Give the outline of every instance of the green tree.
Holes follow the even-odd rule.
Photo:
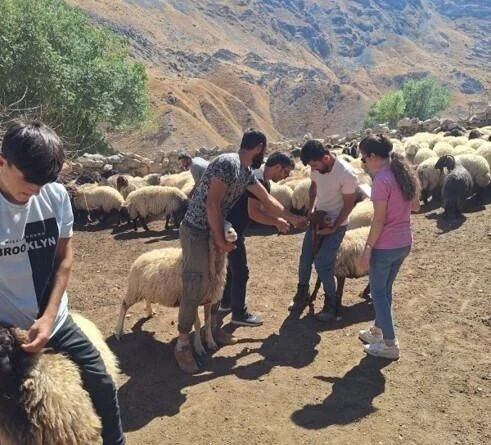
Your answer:
[[[402,90],[406,104],[405,115],[411,118],[417,118],[424,120],[433,117],[446,108],[450,101],[450,93],[447,87],[440,84],[433,78],[426,78],[419,80],[410,80],[405,82]]]
[[[84,13],[77,9],[67,6],[63,0],[0,0],[0,68],[1,102],[8,104],[23,99],[17,108],[31,108],[42,107],[49,121],[56,124],[57,130],[79,149],[103,150],[108,147],[99,128],[102,123],[118,128],[136,124],[145,120],[148,112],[147,79],[144,65],[128,61],[129,43],[104,27],[95,27]]]
[[[377,123],[387,123],[390,127],[394,127],[397,123],[404,115],[406,105],[404,99],[403,94],[400,90],[396,92],[388,93],[383,98],[371,105],[365,123],[365,127],[370,127]]]
[[[391,92],[387,94],[381,99],[370,106],[367,116],[364,122],[364,127],[371,127],[378,123],[387,123],[391,127],[395,127],[398,121],[405,116],[412,118],[418,118],[424,120],[433,117],[446,108],[450,101],[450,93],[447,87],[439,84],[435,79],[430,78],[426,78],[421,80],[410,80],[404,83],[403,88],[395,92]]]

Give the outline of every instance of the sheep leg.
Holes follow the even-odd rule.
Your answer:
[[[124,299],[121,304],[119,318],[117,324],[115,328],[115,335],[116,339],[120,340],[124,327],[124,321],[127,311],[131,305],[128,305]]]
[[[201,356],[206,354],[206,352],[203,346],[201,339],[201,324],[199,316],[198,310],[197,308],[196,315],[194,325],[195,332],[194,335],[194,348],[196,353]]]
[[[147,317],[152,318],[155,314],[155,313],[152,308],[151,302],[148,300],[146,300],[146,309],[145,309]]]
[[[137,218],[133,219],[133,225],[134,231],[137,231],[138,225],[138,218],[140,217],[135,217]]]
[[[141,218],[142,220],[142,225],[145,231],[149,231],[149,229],[146,223],[145,218]]]
[[[308,303],[310,312],[313,313],[314,311],[314,303],[317,297],[317,295],[321,285],[321,282],[320,277],[317,277],[316,283],[315,284],[314,289],[311,295]]]
[[[212,319],[211,314],[212,304],[205,304],[204,306],[205,322],[205,340],[207,345],[209,349],[213,351],[218,349],[218,346],[215,341],[212,334]]]
[[[364,290],[362,292],[360,296],[368,301],[371,300],[370,291],[370,284],[368,283]]]
[[[170,214],[168,214],[166,215],[165,230],[169,230],[170,216]]]
[[[336,294],[337,298],[336,305],[336,319],[339,320],[341,319],[342,303],[342,297],[343,295],[345,282],[346,278],[341,276],[337,276],[337,287]]]

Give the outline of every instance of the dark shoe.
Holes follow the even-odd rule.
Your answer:
[[[297,288],[297,292],[294,296],[292,301],[288,307],[288,310],[294,312],[301,312],[308,305],[310,297],[309,290],[309,285],[304,285],[298,284]]]
[[[189,344],[183,346],[178,350],[177,344],[174,350],[174,354],[178,365],[180,369],[184,372],[188,374],[193,374],[199,371],[198,366],[193,356],[191,345]]]
[[[226,304],[220,303],[218,310],[218,312],[227,312],[227,313],[231,311],[231,306],[230,306]]]
[[[332,308],[325,308],[317,314],[316,313],[315,317],[318,321],[325,322],[331,322],[335,320],[336,320],[337,316],[336,309]]]
[[[217,328],[213,333],[213,337],[217,344],[222,346],[227,345],[232,345],[236,344],[238,340],[237,339],[234,335],[225,331],[221,328]]]
[[[264,323],[263,322],[262,318],[256,315],[247,312],[242,315],[238,316],[232,316],[231,324],[239,326],[246,326],[255,327],[260,326]]]

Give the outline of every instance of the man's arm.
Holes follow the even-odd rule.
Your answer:
[[[311,180],[311,185],[309,189],[309,205],[308,214],[309,216],[314,212],[316,200],[317,192],[317,186],[314,180]]]
[[[28,332],[29,343],[22,346],[25,351],[30,352],[38,352],[45,346],[49,339],[52,331],[54,322],[57,316],[63,294],[66,290],[71,272],[73,261],[72,238],[60,238],[56,249],[54,270],[53,285],[46,309],[39,319],[37,319],[31,327]]]
[[[284,219],[280,217],[276,217],[264,212],[261,208],[260,202],[256,199],[252,198],[248,198],[248,213],[250,218],[257,222],[261,224],[272,226],[276,226],[280,232],[285,233],[289,230],[289,226],[288,222]]]
[[[223,224],[224,220],[221,207],[226,192],[228,187],[226,183],[221,180],[216,178],[212,178],[209,187],[208,195],[206,204],[208,221],[213,239],[218,248],[226,252],[232,251],[235,247],[235,245],[225,240],[224,235],[224,226]]]
[[[295,227],[300,226],[306,223],[306,218],[301,216],[294,215],[284,208],[284,206],[280,203],[272,196],[267,192],[263,185],[259,183],[255,183],[247,188],[250,192],[256,196],[256,197],[265,208],[267,212],[276,217],[284,218],[291,223]]]

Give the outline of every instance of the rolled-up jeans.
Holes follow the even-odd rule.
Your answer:
[[[341,226],[336,231],[329,235],[325,236],[314,260],[313,257],[312,229],[310,226],[305,233],[299,265],[299,285],[309,285],[313,263],[315,264],[316,270],[322,282],[324,291],[326,295],[328,306],[335,309],[337,303],[336,294],[336,284],[334,276],[334,266],[337,252],[347,230],[347,226]]]
[[[187,333],[191,332],[196,317],[196,313],[205,291],[208,287],[209,277],[209,231],[195,228],[184,221],[181,226],[180,231],[180,237],[183,257],[182,266],[183,293],[179,308],[178,325],[178,331],[181,333]]]
[[[395,333],[393,324],[392,307],[392,290],[394,281],[403,262],[410,252],[410,246],[393,249],[373,249],[370,262],[370,267],[369,278],[371,297],[375,311],[375,326],[382,330],[384,340],[395,340]]]

